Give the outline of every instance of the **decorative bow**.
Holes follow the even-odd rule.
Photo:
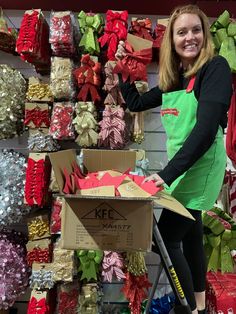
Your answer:
[[[79,280],[87,279],[88,281],[92,279],[98,280],[97,279],[97,275],[98,269],[103,257],[103,252],[98,250],[91,250],[87,251],[85,250],[81,250],[76,252],[80,262],[80,265],[78,269],[78,272],[82,272],[81,279]]]
[[[46,302],[46,300],[47,299],[43,298],[39,300],[38,300],[34,297],[31,297],[30,301],[28,305],[27,314],[49,314],[49,307]]]
[[[141,276],[135,276],[128,272],[126,274],[126,278],[123,289],[122,290],[125,296],[129,301],[129,307],[132,313],[133,314],[140,314],[141,306],[142,301],[147,297],[148,292],[148,288],[152,286],[150,282],[148,280],[147,274],[145,274]]]
[[[104,104],[113,105],[121,105],[125,103],[119,87],[119,82],[118,75],[112,72],[114,68],[116,63],[113,61],[108,61],[105,65],[104,69],[105,69],[106,78],[105,81],[103,89],[108,93],[107,96],[104,101]]]
[[[126,40],[127,36],[127,27],[128,13],[127,11],[119,12],[113,12],[112,10],[108,10],[106,14],[106,26],[104,30],[104,35],[102,35],[99,39],[99,41],[101,45],[101,47],[108,46],[107,55],[108,60],[116,60],[115,55],[119,41],[124,40]]]
[[[148,18],[144,19],[140,19],[132,20],[131,23],[131,31],[133,35],[143,38],[148,40],[153,41],[153,39],[151,35],[152,25],[151,20]]]
[[[96,131],[98,123],[95,119],[96,113],[94,104],[91,102],[80,102],[77,104],[76,111],[76,118],[74,118],[73,123],[75,126],[76,132],[77,132],[79,136],[77,137],[76,142],[82,147],[89,147],[97,144],[98,135]]]
[[[152,49],[150,48],[143,49],[138,51],[134,51],[134,50],[128,42],[126,42],[125,45],[126,55],[123,59],[118,61],[113,71],[113,73],[120,73],[122,74],[122,78],[125,83],[129,77],[131,83],[137,80],[137,81],[140,80],[147,81],[147,78],[146,65],[151,62],[152,58]]]
[[[212,270],[216,271],[220,268],[222,272],[233,272],[233,268],[234,264],[232,256],[230,251],[236,247],[236,225],[232,218],[225,212],[218,208],[213,208],[212,210],[204,213],[203,218],[203,223],[204,227],[207,227],[206,232],[204,238],[206,254],[208,259],[208,270]]]
[[[102,274],[104,281],[112,282],[112,279],[114,275],[119,281],[124,278],[125,278],[125,275],[122,270],[123,266],[123,260],[120,254],[115,252],[109,251],[104,251],[104,255],[102,265]]]
[[[103,19],[101,15],[99,14],[86,13],[82,10],[78,15],[78,21],[80,26],[80,30],[82,34],[82,37],[79,44],[79,47],[82,47],[84,52],[88,53],[92,55],[96,55],[100,53],[100,50],[98,41],[97,37],[98,33],[100,33],[103,27]]]
[[[110,106],[106,106],[103,112],[103,119],[99,124],[101,128],[99,135],[99,146],[106,147],[113,149],[123,148],[125,145],[127,139],[126,138],[126,127],[124,119],[123,121],[124,116],[124,112],[123,108],[118,106],[114,108]]]
[[[34,127],[38,128],[43,126],[45,127],[49,127],[50,123],[50,121],[49,110],[41,110],[41,109],[36,107],[36,108],[28,110],[27,108],[25,111],[25,118],[24,123],[25,125],[29,125],[32,122],[34,126]]]
[[[79,93],[77,97],[80,100],[84,101],[88,101],[89,95],[90,94],[91,99],[93,102],[100,101],[100,97],[97,90],[101,83],[100,75],[101,69],[101,64],[98,62],[94,62],[91,58],[89,54],[85,54],[87,55],[82,56],[81,61],[82,66],[78,68],[73,72],[76,79],[79,87],[81,88]]]

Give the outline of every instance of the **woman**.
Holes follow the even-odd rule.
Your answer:
[[[157,186],[165,184],[166,189],[189,210],[195,219],[194,221],[163,209],[158,225],[161,234],[193,314],[205,312],[205,286],[206,266],[203,245],[203,231],[201,217],[201,211],[211,209],[218,196],[223,180],[226,163],[226,155],[223,140],[223,130],[227,124],[227,112],[229,107],[232,90],[231,72],[226,60],[220,56],[215,56],[210,34],[208,19],[204,13],[195,5],[186,5],[175,9],[170,18],[163,40],[160,52],[159,75],[159,85],[140,97],[134,84],[120,82],[121,91],[128,107],[132,111],[137,112],[156,107],[161,105],[161,119],[167,135],[167,152],[169,162],[163,170],[146,178],[147,181],[154,180]],[[121,46],[117,54],[118,59],[126,53]]]

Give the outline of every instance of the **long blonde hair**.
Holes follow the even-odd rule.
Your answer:
[[[203,45],[199,55],[194,64],[185,74],[185,77],[189,77],[195,75],[196,73],[207,61],[212,59],[214,55],[214,49],[210,32],[209,26],[209,22],[207,16],[200,10],[198,6],[189,4],[191,5],[180,6],[176,8],[171,15],[164,36],[161,46],[160,53],[160,59],[159,66],[160,64],[159,79],[159,87],[165,92],[169,91],[178,85],[179,77],[180,59],[173,47],[173,26],[177,18],[181,15],[185,13],[192,14],[196,14],[200,18],[202,25],[204,37],[203,41]]]

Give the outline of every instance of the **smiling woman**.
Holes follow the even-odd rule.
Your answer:
[[[162,123],[167,135],[167,153],[169,161],[164,169],[147,177],[146,181],[154,181],[157,186],[164,185],[165,189],[184,205],[196,220],[190,221],[167,210],[163,209],[158,225],[161,234],[193,314],[205,314],[205,282],[206,268],[203,244],[203,232],[201,216],[201,210],[210,210],[216,200],[222,185],[226,164],[226,154],[223,139],[223,130],[227,124],[227,112],[229,107],[232,90],[232,79],[229,65],[223,57],[215,56],[209,28],[208,18],[196,5],[187,5],[176,8],[171,15],[165,32],[160,51],[159,74],[159,86],[140,96],[134,84],[127,82],[120,82],[122,94],[129,109],[135,112],[161,106],[161,115]],[[126,56],[124,49],[120,44],[118,57]],[[183,243],[183,251],[180,247]]]
[[[187,70],[191,66],[193,65],[201,50],[203,45],[204,34],[203,33],[202,24],[200,19],[197,15],[191,14],[182,14],[175,22],[173,26],[173,40],[176,53],[178,54],[181,60],[183,68]]]

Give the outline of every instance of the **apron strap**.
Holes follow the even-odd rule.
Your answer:
[[[186,89],[187,94],[188,93],[192,92],[194,85],[196,77],[195,76],[191,77],[191,78]]]

